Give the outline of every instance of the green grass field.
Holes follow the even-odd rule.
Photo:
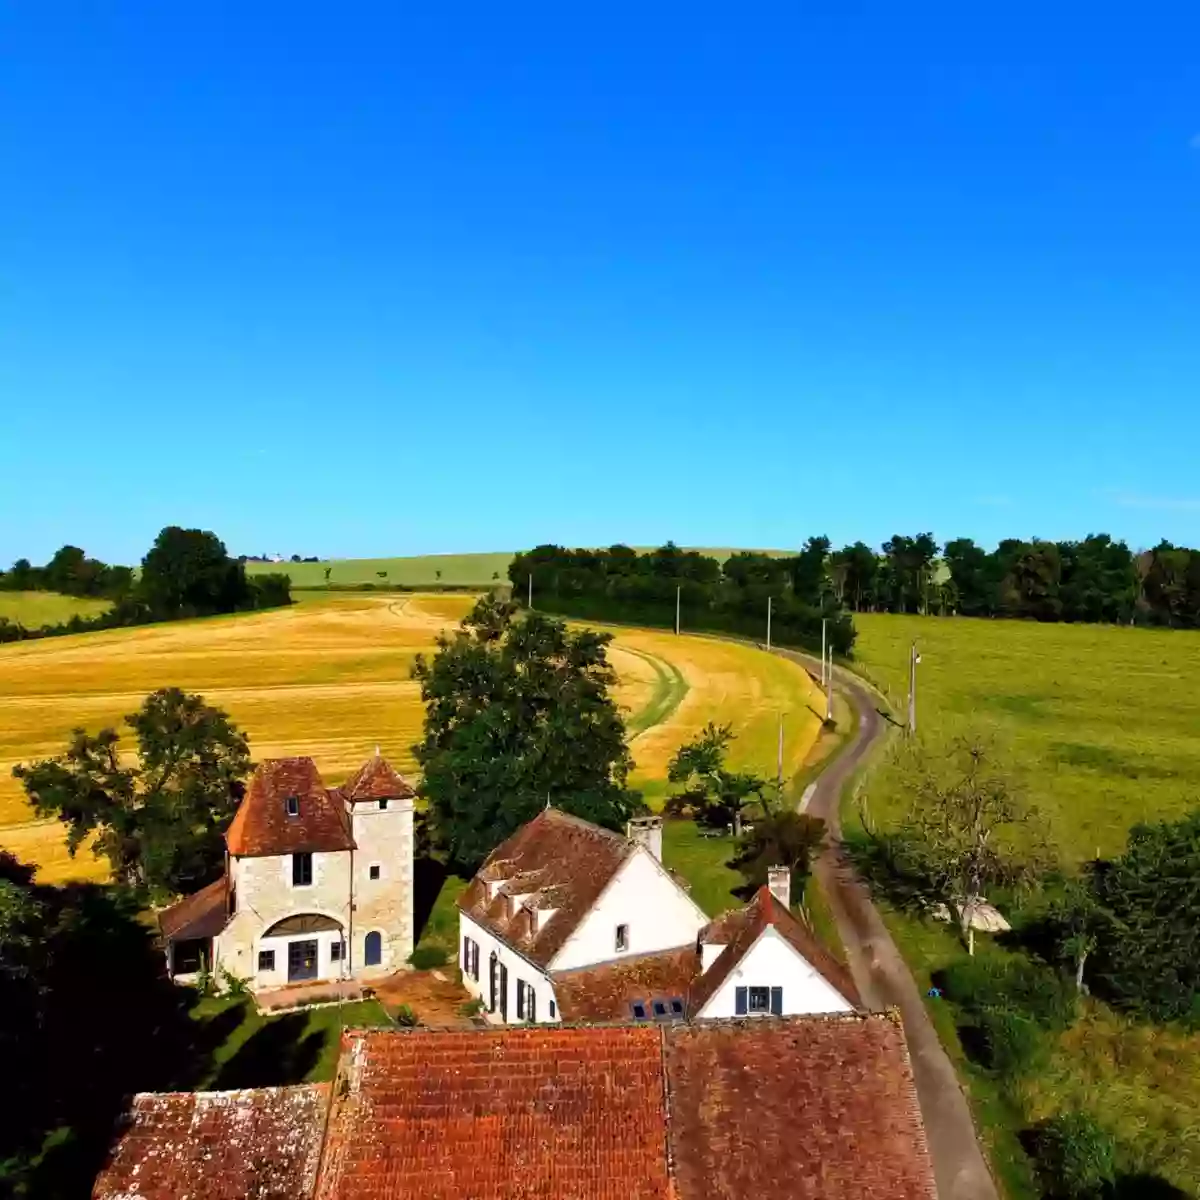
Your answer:
[[[967,726],[992,729],[1023,794],[1045,816],[1065,866],[1123,850],[1127,828],[1140,821],[1178,817],[1200,801],[1200,633],[867,614],[858,617],[857,667],[889,696],[897,716],[904,711],[909,645],[918,643],[918,731],[937,740]],[[1193,1194],[1200,1191],[1200,1033],[1132,1022],[1090,1000],[1080,1021],[1057,1041],[1050,1066],[1007,1097],[983,1071],[967,1063],[946,1005],[933,999],[928,1005],[944,1041],[969,1084],[977,1117],[1009,1196],[1023,1200],[1037,1195],[1015,1135],[1020,1127],[1067,1107],[1085,1106],[1121,1144],[1122,1169],[1158,1175]],[[920,984],[964,951],[942,924],[887,910],[884,917]],[[884,829],[901,821],[907,804],[886,757],[868,779],[863,795],[872,820]],[[848,803],[842,819],[849,836],[859,828],[856,805]]]
[[[111,606],[108,600],[87,599],[39,591],[0,591],[0,618],[6,618],[29,629],[66,622],[73,616],[92,617],[105,611]]]

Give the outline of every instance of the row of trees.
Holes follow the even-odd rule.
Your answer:
[[[1072,541],[1006,539],[990,552],[967,537],[951,540],[941,547],[929,532],[910,537],[896,534],[877,551],[860,541],[828,554],[825,570],[826,584],[841,603],[856,611],[917,612],[927,614],[1025,618],[1043,621],[1137,623],[1200,628],[1200,552],[1163,541],[1151,550],[1137,551],[1103,533]]]
[[[290,603],[290,579],[285,573],[248,576],[243,563],[230,557],[223,542],[212,532],[171,526],[164,528],[142,560],[140,572],[90,559],[77,547],[63,546],[44,567],[32,567],[26,559],[18,560],[9,571],[0,575],[0,585],[6,589],[59,591],[69,595],[106,597],[114,602],[109,610],[89,619],[78,616],[63,624],[31,630],[0,617],[0,642],[36,637],[281,606]]]
[[[823,618],[828,621],[828,636],[837,653],[850,654],[855,634],[852,619],[827,580],[828,539],[810,539],[801,552],[789,558],[742,551],[725,561],[669,543],[644,555],[622,544],[599,550],[573,549],[546,544],[514,557],[508,572],[516,600],[526,600],[531,582],[535,607],[565,615],[670,627],[674,626],[677,604],[685,628],[725,631],[761,639],[764,635],[769,601],[772,609],[772,639],[778,643],[813,647],[820,644]]]

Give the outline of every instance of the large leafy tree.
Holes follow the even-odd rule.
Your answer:
[[[747,880],[747,890],[753,890],[767,882],[769,867],[786,866],[791,873],[791,895],[798,899],[801,895],[814,858],[819,852],[824,842],[826,827],[823,819],[791,810],[786,810],[763,815],[755,820],[753,826],[744,833],[735,856],[730,865],[741,872]]]
[[[137,741],[137,765],[126,765],[121,758],[119,733],[111,727],[93,735],[76,728],[63,755],[13,768],[39,816],[55,816],[67,826],[68,851],[73,855],[91,837],[95,855],[106,857],[118,882],[170,893],[193,890],[219,876],[223,862],[223,834],[243,795],[242,781],[251,768],[248,744],[226,713],[175,687],[152,692],[138,711],[125,718]]]
[[[694,817],[700,824],[720,828],[732,827],[736,837],[741,835],[743,818],[748,808],[756,804],[765,811],[770,807],[773,786],[764,779],[750,773],[730,771],[726,765],[727,754],[734,737],[732,727],[709,722],[694,740],[681,746],[673,757],[668,768],[668,782],[683,785],[683,790],[670,797],[667,808],[671,814]]]
[[[223,542],[212,532],[170,526],[163,529],[142,561],[139,593],[158,619],[167,619],[230,612],[252,606],[252,592],[246,578],[244,565],[229,556]]]
[[[606,655],[611,635],[586,630],[572,631],[561,621],[535,612],[519,618],[517,605],[491,597],[482,598],[453,634],[439,636],[433,659],[418,656],[413,671],[426,706],[423,740],[413,748],[423,772],[422,793],[429,800],[435,841],[456,864],[471,869],[505,838],[547,804],[609,828],[620,829],[640,805],[640,797],[626,787],[630,763],[620,714],[608,691],[617,679]]]

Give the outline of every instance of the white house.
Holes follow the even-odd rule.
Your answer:
[[[311,981],[372,978],[396,971],[411,954],[413,934],[413,789],[377,753],[343,787],[327,789],[310,757],[267,760],[259,765],[226,835],[226,870],[221,879],[159,914],[171,972],[180,981],[192,981],[203,968],[217,974],[224,968],[259,990]]]
[[[850,1012],[859,1001],[849,975],[787,907],[788,871],[773,872],[772,891],[764,887],[747,906],[710,922],[661,861],[662,819],[644,817],[631,823],[626,838],[549,808],[494,850],[460,898],[460,963],[467,989],[482,1001],[489,1020],[496,1022],[674,1020],[742,1015]]]

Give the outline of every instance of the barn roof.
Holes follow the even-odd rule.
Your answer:
[[[179,901],[159,914],[159,925],[164,936],[169,940],[206,939],[216,936],[224,927],[228,918],[227,877],[222,875],[219,879]]]

